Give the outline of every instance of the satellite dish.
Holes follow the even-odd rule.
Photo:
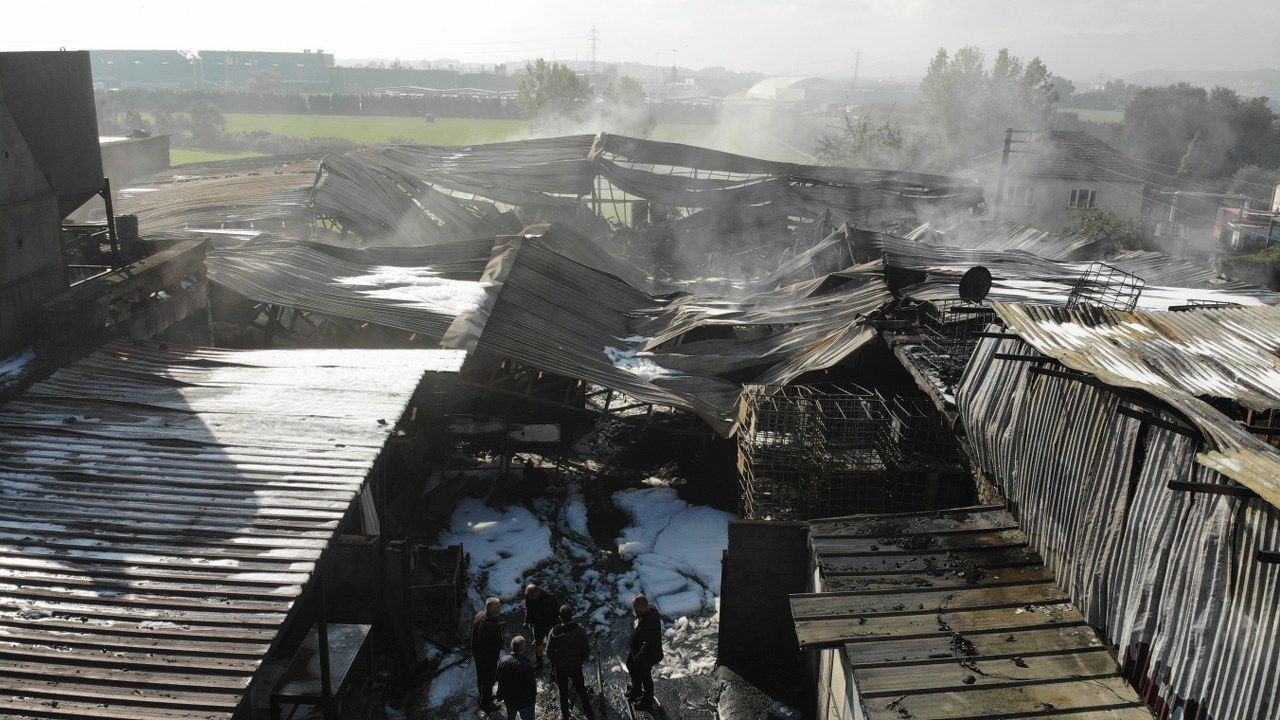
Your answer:
[[[975,266],[969,270],[962,276],[959,286],[959,294],[962,299],[969,302],[978,302],[986,298],[991,288],[992,278],[990,271],[982,266]]]

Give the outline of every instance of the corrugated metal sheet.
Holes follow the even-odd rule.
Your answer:
[[[1091,374],[1108,384],[1147,391],[1181,411],[1204,432],[1210,442],[1203,459],[1213,468],[1253,489],[1273,504],[1280,507],[1280,449],[1259,440],[1201,398],[1225,398],[1255,410],[1280,409],[1280,308],[1267,306],[1167,312],[1126,312],[1090,307],[1073,309],[994,303],[994,308],[1006,324],[1034,347],[1072,369]]]
[[[839,279],[843,285],[817,294],[825,278],[743,299],[706,295],[665,298],[652,296],[613,275],[565,256],[586,241],[554,225],[540,235],[512,238],[498,248],[483,278],[489,297],[481,311],[460,316],[445,338],[445,345],[517,360],[544,371],[585,380],[626,393],[640,400],[693,410],[723,434],[731,431],[741,385],[719,376],[758,367],[760,384],[784,384],[804,372],[830,367],[875,337],[875,332],[863,324],[866,316],[892,299],[877,264]],[[759,339],[722,339],[665,345],[695,330],[715,327],[769,328]],[[620,361],[608,354],[613,350],[641,353]]]
[[[114,342],[33,387],[0,410],[0,713],[7,717],[178,718],[230,717],[357,493],[425,371],[457,372],[463,357],[458,351],[333,350],[313,351],[226,351],[137,342]]]
[[[856,716],[876,720],[908,718],[1027,718],[1070,713],[1071,718],[1151,719],[1151,715],[1133,689],[1123,682],[1103,643],[1068,599],[1009,513],[998,507],[975,507],[940,512],[857,516],[811,522],[811,541],[822,592],[791,596],[791,609],[802,648],[841,648],[846,659]]]
[[[973,237],[967,226],[963,225],[952,231],[934,238],[933,243],[942,246],[984,251],[1019,251],[1050,260],[1064,260],[1084,258],[1091,255],[1098,256],[1098,242],[1084,235],[1069,233],[1057,234],[1019,223],[1007,222]]]
[[[1224,484],[1224,478],[1197,461],[1196,440],[1116,412],[1124,400],[1112,390],[1069,379],[1033,374],[1030,363],[994,358],[995,353],[1039,354],[1041,349],[1018,340],[987,339],[980,342],[958,390],[957,404],[976,463],[1007,497],[1013,513],[1088,621],[1115,643],[1126,673],[1166,718],[1245,720],[1276,717],[1280,708],[1280,566],[1257,562],[1255,551],[1280,548],[1280,510],[1266,500],[1170,490],[1170,480]],[[1146,329],[1135,323],[1131,343]],[[1087,340],[1088,325],[1075,326]],[[1113,341],[1102,337],[1103,354]],[[1119,331],[1103,324],[1104,334]]]
[[[980,265],[989,269],[994,279],[989,298],[993,300],[1039,304],[1065,304],[1076,281],[1089,266],[1089,262],[1056,261],[1015,250],[992,251],[941,247],[878,234],[869,241],[869,255],[884,258],[886,267],[923,273],[925,277],[916,284],[901,289],[899,293],[927,300],[946,300],[958,297],[959,280],[967,270]],[[1123,253],[1105,261],[1110,265],[1143,279],[1147,283],[1139,300],[1139,307],[1152,310],[1163,310],[1195,300],[1229,302],[1246,305],[1280,305],[1280,293],[1239,282],[1223,280],[1204,267],[1188,260],[1155,252],[1133,251]]]

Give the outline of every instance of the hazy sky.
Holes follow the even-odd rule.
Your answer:
[[[972,44],[990,52],[1006,46],[1019,56],[1040,56],[1054,72],[1076,79],[1095,78],[1100,71],[1115,77],[1148,68],[1240,70],[1280,66],[1280,0],[1238,0],[1229,3],[1174,0],[794,0],[785,3],[760,0],[644,0],[628,3],[570,0],[368,0],[340,3],[221,0],[149,2],[64,0],[60,2],[12,2],[5,10],[10,26],[0,50],[126,48],[277,50],[326,49],[341,58],[381,57],[408,60],[455,57],[467,62],[492,63],[537,56],[588,59],[588,36],[594,23],[599,32],[601,61],[672,62],[691,68],[716,65],[775,74],[851,74],[855,51],[862,50],[864,76],[920,76],[936,48]]]

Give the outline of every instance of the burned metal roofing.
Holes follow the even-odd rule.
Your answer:
[[[1089,622],[1114,644],[1127,676],[1161,712],[1160,717],[1272,718],[1280,711],[1280,655],[1273,651],[1280,642],[1280,566],[1259,555],[1280,548],[1280,507],[1231,482],[1206,461],[1198,428],[1160,402],[1169,392],[1154,387],[1154,398],[1049,365],[1040,373],[1032,359],[1045,356],[1039,348],[1012,334],[981,339],[958,390],[960,417],[976,467],[999,489],[1036,548]],[[1126,328],[1102,320],[1099,354],[1127,357],[1147,329],[1137,323],[1132,337],[1119,342],[1108,337]],[[1256,489],[1276,480],[1274,462],[1267,476],[1258,466]],[[1179,373],[1198,374],[1195,361],[1179,366]],[[1246,458],[1261,458],[1261,452],[1245,449],[1233,451]],[[1217,412],[1218,426],[1227,428],[1231,420]]]
[[[425,372],[457,372],[463,357],[459,351],[339,350],[228,351],[118,340],[51,376],[5,406],[0,422],[0,714],[57,718],[230,718],[343,518]]]
[[[1280,508],[1280,449],[1263,442],[1204,400],[1208,398],[1225,398],[1253,410],[1280,409],[1280,308],[1268,306],[1202,309],[1179,312],[1127,312],[1088,307],[1074,309],[997,303],[993,307],[1010,329],[1041,352],[1069,368],[1090,374],[1111,386],[1141,389],[1171,404],[1202,430],[1210,444],[1198,458],[1201,462],[1253,490]]]
[[[1083,719],[1150,720],[1151,715],[1133,689],[1122,680],[1107,647],[1072,604],[1012,516],[1000,507],[983,506],[938,512],[855,516],[810,522],[810,536],[820,584],[818,592],[790,597],[798,640],[803,648],[836,648],[841,659],[832,663],[834,673],[846,668],[854,684],[847,690],[857,716],[874,720],[978,718],[1029,718],[1061,714]]]
[[[864,255],[883,258],[887,268],[909,271],[911,284],[900,288],[898,293],[928,300],[946,300],[958,297],[959,280],[967,270],[979,265],[987,268],[994,277],[989,299],[1034,304],[1065,304],[1077,279],[1091,264],[1085,261],[1057,261],[1016,250],[978,250],[936,246],[875,233],[865,244]],[[1280,305],[1280,293],[1244,283],[1220,278],[1208,269],[1189,260],[1149,251],[1125,251],[1105,262],[1147,282],[1138,301],[1142,309],[1161,310],[1195,301],[1229,302],[1246,305]]]

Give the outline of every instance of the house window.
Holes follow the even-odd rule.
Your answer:
[[[1015,186],[1006,187],[1005,198],[1006,205],[1021,206],[1032,206],[1034,203],[1034,194],[1035,188],[1032,186]]]
[[[1096,190],[1088,189],[1075,189],[1070,191],[1068,207],[1072,208],[1091,209],[1095,207],[1096,201]]]

